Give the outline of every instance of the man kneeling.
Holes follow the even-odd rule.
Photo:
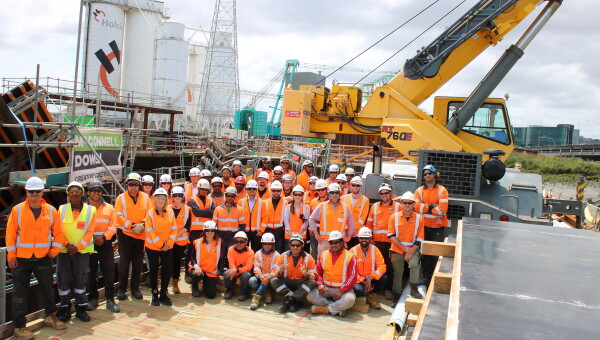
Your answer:
[[[316,271],[315,261],[310,255],[303,250],[304,244],[304,240],[302,236],[294,233],[289,240],[290,250],[282,254],[277,258],[276,265],[272,273],[274,277],[271,281],[271,287],[279,294],[285,295],[285,298],[279,308],[279,313],[284,313],[288,311],[296,312],[302,306],[302,302],[306,295],[316,287],[315,275]]]
[[[383,257],[380,251],[376,246],[372,244],[372,231],[367,227],[362,227],[358,234],[359,244],[349,250],[351,251],[357,260],[358,278],[357,282],[354,288],[357,296],[367,296],[367,303],[372,308],[377,309],[381,309],[381,305],[377,302],[377,292],[381,292],[387,280],[386,271],[386,265]]]
[[[229,247],[227,256],[228,264],[228,268],[223,275],[224,279],[224,283],[227,290],[224,295],[224,299],[227,300],[231,299],[233,295],[233,289],[234,283],[239,276],[240,280],[240,294],[238,298],[239,301],[246,301],[249,297],[249,280],[251,276],[251,272],[254,266],[254,252],[247,245],[248,239],[246,233],[242,231],[238,231],[234,236],[234,245]]]
[[[311,311],[314,314],[328,314],[345,316],[346,310],[351,308],[354,304],[356,298],[353,289],[357,279],[357,269],[356,260],[353,254],[344,248],[345,246],[342,233],[338,231],[332,231],[329,236],[329,241],[330,249],[322,252],[317,264],[317,288],[312,290],[307,296],[308,301],[312,304]]]

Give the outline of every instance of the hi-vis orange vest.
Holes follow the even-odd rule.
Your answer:
[[[245,231],[248,232],[250,231],[255,232],[260,230],[262,226],[263,221],[263,217],[266,212],[266,205],[265,201],[261,199],[256,196],[256,200],[254,204],[253,209],[251,209],[248,200],[250,199],[247,197],[241,199],[237,206],[242,207],[244,214],[246,227]]]
[[[218,277],[218,264],[221,257],[221,251],[222,247],[221,240],[215,240],[214,238],[210,244],[205,244],[203,236],[202,238],[197,239],[193,242],[193,246],[195,250],[195,260],[205,274],[209,277]],[[193,271],[193,264],[190,263],[189,267],[189,271]]]
[[[401,206],[399,202],[392,201],[391,205],[382,206],[380,202],[375,203],[371,208],[367,222],[366,226],[372,230],[373,236],[373,240],[377,242],[391,242],[387,235],[388,233],[388,227],[390,216],[397,212],[401,210]]]
[[[7,222],[5,239],[7,254],[7,260],[10,261],[20,258],[30,258],[33,256],[37,258],[43,258],[49,254],[52,257],[56,256],[67,242],[64,238],[60,216],[56,209],[41,199],[41,213],[36,220],[29,206],[29,198],[26,201],[16,205],[12,209]]]
[[[300,207],[295,207],[295,211],[291,211],[292,204],[290,202],[284,209],[288,211],[289,219],[288,224],[290,229],[286,228],[285,233],[285,239],[289,239],[293,234],[299,234],[306,239],[306,229],[301,233],[301,229],[304,222],[300,217],[302,213],[305,220],[308,220],[310,216],[310,207],[307,203],[302,203]]]
[[[126,191],[118,196],[115,203],[115,207],[117,218],[117,226],[127,235],[134,238],[145,240],[145,232],[138,234],[134,234],[131,230],[132,224],[141,223],[144,219],[148,210],[152,208],[152,204],[147,194],[139,191],[138,196],[136,203],[134,203],[130,195]]]
[[[305,171],[307,170],[304,170],[298,175],[297,180],[297,184],[302,186],[304,189],[308,191],[309,189],[309,179],[311,176]]]
[[[152,250],[161,251],[165,243],[169,245],[171,249],[175,241],[177,231],[177,227],[173,211],[168,207],[161,217],[157,214],[155,209],[148,210],[145,220],[146,232],[145,247]]]
[[[224,192],[221,196],[217,197],[216,197],[211,193],[212,194],[208,195],[215,204],[217,206],[221,205],[225,203],[225,196]]]
[[[189,241],[189,233],[184,227],[190,217],[191,218],[193,216],[190,207],[186,205],[182,205],[181,209],[179,213],[175,219],[177,228],[177,233],[175,239],[175,244],[182,246],[188,245]],[[169,205],[169,208],[173,209],[173,205]],[[180,233],[182,234],[177,237]]]
[[[240,224],[246,224],[245,219],[243,211],[239,205],[235,205],[228,211],[226,205],[222,205],[217,207],[213,215],[213,219],[217,224],[218,231],[236,232],[240,230]]]
[[[193,189],[195,185],[191,182],[184,185],[184,194],[185,202],[192,197],[196,196]],[[197,184],[196,185],[197,187]]]
[[[282,219],[282,215],[283,209],[287,202],[286,198],[281,198],[276,208],[274,208],[272,198],[270,198],[265,200],[266,209],[261,228],[262,233],[267,229],[274,229],[279,228],[283,226]]]
[[[198,230],[202,231],[204,227],[204,223],[209,220],[210,220],[210,218],[202,217],[197,217],[193,215],[192,218],[191,226],[190,231]],[[194,200],[197,205],[200,209],[209,209],[212,203],[211,197],[207,196],[206,195],[205,203],[206,201],[205,205],[198,197],[199,196],[193,196],[190,200]]]
[[[388,237],[394,235],[404,246],[412,246],[415,241],[423,242],[424,236],[424,218],[419,214],[413,211],[408,221],[404,215],[404,211],[400,211],[389,218],[388,233]],[[390,250],[400,254],[405,253],[402,249],[392,242]]]
[[[343,234],[345,234],[347,227],[347,222],[346,207],[340,200],[335,211],[330,201],[325,201],[327,202],[320,203],[320,235],[323,236],[327,235],[327,239],[331,232],[335,230],[339,231]]]
[[[110,240],[116,233],[116,214],[115,209],[112,205],[108,203],[103,201],[101,205],[95,209],[96,211],[94,223],[95,225],[94,236],[104,236],[105,240]]]
[[[365,255],[362,250],[360,244],[358,244],[350,250],[356,258],[357,268],[358,270],[357,283],[364,281],[367,276],[372,275],[375,280],[379,280],[386,271],[386,266],[384,258],[379,249],[372,244],[370,244],[366,256]]]
[[[439,228],[448,226],[448,222],[446,214],[448,209],[449,198],[447,189],[443,186],[436,183],[434,187],[430,189],[423,186],[419,187],[415,192],[415,204],[414,208],[417,213],[421,214],[424,218],[424,223],[426,227],[433,228]],[[428,203],[434,203],[439,205],[432,209],[429,214]]]
[[[366,223],[369,211],[370,202],[368,198],[364,195],[360,195],[355,205],[352,204],[352,195],[348,194],[341,197],[341,201],[351,210],[354,220],[355,224],[355,229],[358,230]]]
[[[323,268],[323,284],[328,287],[335,288],[341,288],[346,280],[347,276],[347,268],[349,263],[354,255],[349,251],[344,249],[335,264],[332,263],[332,257],[330,251],[331,250],[323,251],[321,255],[321,261]]]

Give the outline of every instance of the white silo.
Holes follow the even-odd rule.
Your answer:
[[[172,21],[168,21],[163,23],[158,32],[158,38],[156,42],[156,54],[154,80],[154,95],[161,97],[165,97],[169,99],[170,103],[169,107],[176,110],[184,110],[186,97],[186,85],[188,58],[188,43],[184,39],[184,32],[185,26],[180,23]]]
[[[191,121],[195,122],[197,115],[200,96],[200,91],[204,72],[207,50],[207,45],[191,44],[189,46],[187,85],[188,84],[187,94],[186,103],[187,101],[186,110],[186,115]]]
[[[100,93],[108,96],[114,99],[118,99],[122,74],[123,52],[123,44],[125,21],[125,12],[124,8],[116,4],[96,2],[90,2],[88,7],[87,32],[85,35],[83,74],[84,91],[94,93],[98,92],[98,85],[100,85]]]

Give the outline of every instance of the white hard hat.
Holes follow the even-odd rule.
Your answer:
[[[278,165],[279,166],[275,166],[273,170],[273,172],[278,171],[283,172],[283,168],[282,167]]]
[[[292,192],[300,192],[304,193],[305,192],[304,188],[300,185],[296,185],[292,190]]]
[[[234,239],[237,238],[243,238],[247,240],[248,240],[247,234],[243,231],[239,231],[234,235]]]
[[[317,190],[327,188],[327,181],[323,179],[318,179],[316,182],[315,187]]]
[[[77,187],[81,189],[81,190],[85,192],[85,190],[83,186],[80,182],[74,181],[70,183],[69,183],[66,189],[67,192],[69,188],[73,187]]]
[[[207,220],[209,221],[205,221],[204,224],[203,229],[206,230],[216,230],[217,228],[216,222],[212,220]]]
[[[330,192],[341,192],[341,188],[339,184],[335,183],[331,183],[330,185],[329,183],[328,190]]]
[[[283,189],[281,182],[280,182],[276,180],[271,183],[270,189],[277,189],[275,190],[279,189],[279,190]]]
[[[303,167],[309,165],[314,165],[313,161],[309,160],[305,160],[303,163],[302,167],[303,165]]]
[[[233,187],[228,187],[227,189],[226,187],[225,194],[232,194],[237,195],[237,190]]]
[[[317,183],[316,182],[319,178],[316,176],[310,176],[309,178],[309,182],[313,182]]]
[[[409,191],[407,191],[400,197],[400,201],[406,200],[415,201],[415,198],[413,193]]]
[[[172,188],[171,194],[185,194],[184,188],[180,186],[176,186]]]
[[[42,180],[38,177],[30,177],[26,182],[25,189],[28,190],[43,190],[44,188],[44,184]]]
[[[290,243],[295,240],[296,241],[300,241],[303,245],[304,243],[304,239],[301,235],[297,234],[293,234],[290,238],[288,242],[289,243]]]
[[[197,188],[202,189],[210,190],[210,184],[208,180],[204,179],[200,179],[197,184]]]
[[[170,175],[168,174],[164,174],[162,175],[161,175],[160,179],[160,183],[171,183],[172,181],[172,179]]]
[[[360,184],[361,186],[363,185],[362,180],[360,177],[361,176],[354,176],[350,181],[351,184]]]
[[[288,174],[286,174],[282,176],[282,181],[293,181],[293,179],[292,175]]]
[[[338,180],[347,181],[347,177],[345,176],[346,175],[341,173],[336,176],[336,180]]]
[[[354,169],[350,167],[348,167],[346,168],[344,173],[347,175],[354,175],[355,173]]]
[[[203,177],[211,177],[212,175],[212,174],[209,169],[204,169],[200,172],[200,176]]]
[[[234,160],[232,164],[232,167],[236,165],[242,166],[242,165],[241,161],[238,160]]]
[[[332,231],[331,231],[329,236],[328,241],[332,241],[336,240],[343,239],[343,236],[341,232],[336,230]]]
[[[257,189],[258,187],[258,185],[256,181],[254,180],[249,180],[246,185],[246,189]]]
[[[385,183],[382,183],[379,188],[378,191],[379,192],[386,190],[392,191],[392,189],[389,184]]]
[[[147,183],[154,183],[154,177],[150,175],[144,175],[142,178],[142,182]]]
[[[168,195],[167,191],[163,188],[158,188],[154,193],[153,195],[155,196],[159,195],[163,195],[168,196]]]
[[[224,166],[223,168],[222,166],[221,173],[225,170],[227,170],[231,172],[232,172],[232,169],[228,166]]]
[[[126,183],[133,181],[141,182],[141,176],[137,173],[132,172],[132,173],[129,174],[126,179]]]
[[[372,230],[367,227],[361,227],[358,233],[358,237],[361,238],[368,238],[372,237]]]
[[[269,178],[269,174],[265,171],[261,171],[259,175],[258,174],[257,178],[263,178],[268,180]]]
[[[214,177],[213,179],[212,177],[211,184],[218,183],[223,183],[223,181],[221,177]]]
[[[264,233],[261,238],[261,243],[275,243],[275,238],[273,234],[271,233]]]
[[[189,172],[189,176],[199,176],[200,174],[200,169],[196,167],[192,167],[194,168],[191,168]]]
[[[329,172],[339,172],[339,167],[335,164],[333,164],[329,166]]]

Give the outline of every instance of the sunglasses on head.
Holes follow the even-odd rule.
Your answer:
[[[42,190],[28,190],[26,191],[30,194],[37,194],[42,192]]]
[[[290,244],[290,247],[297,248],[302,247],[302,244],[296,243],[292,244]]]
[[[331,245],[335,245],[339,244],[343,242],[342,240],[337,240],[333,241],[329,241],[330,246]]]
[[[244,240],[237,240],[233,242],[236,244],[244,244],[247,242]]]

